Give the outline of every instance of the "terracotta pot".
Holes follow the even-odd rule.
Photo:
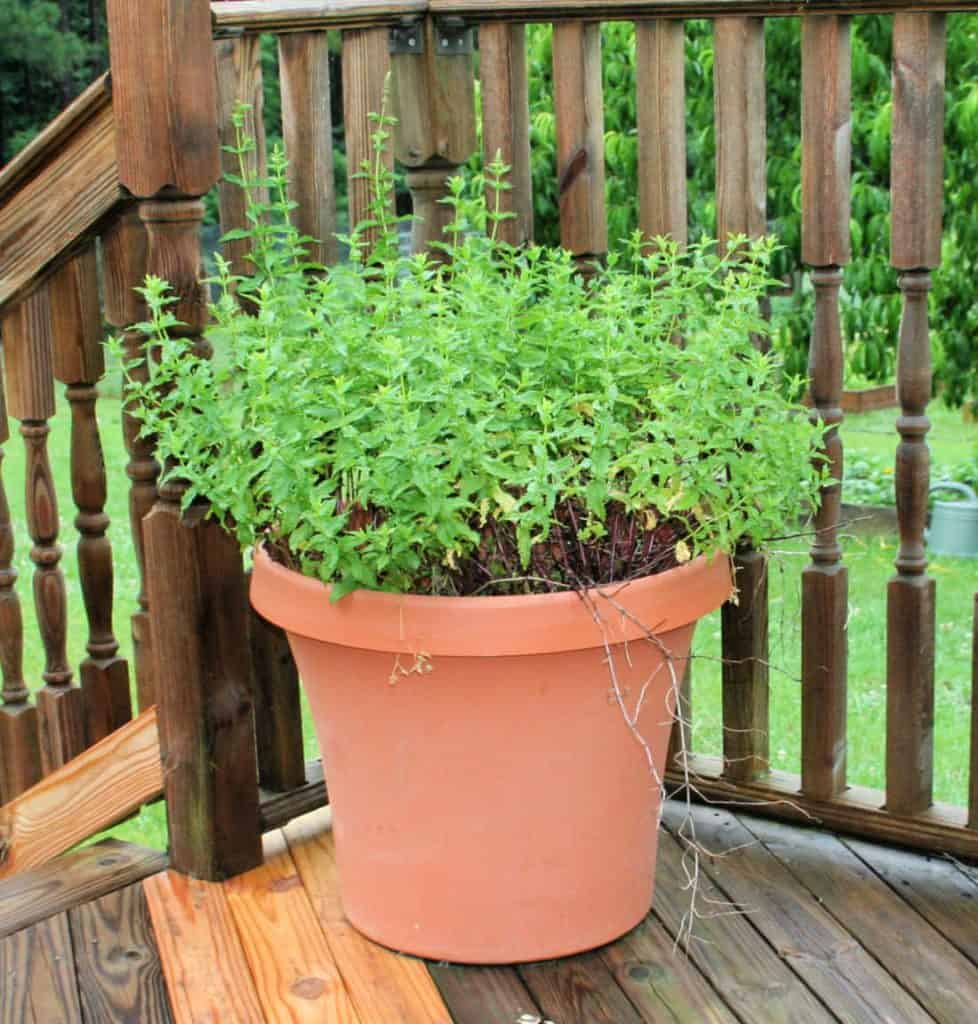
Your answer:
[[[260,550],[255,557],[251,596],[258,612],[287,631],[312,710],[329,788],[342,900],[347,919],[365,935],[389,947],[433,959],[475,963],[504,963],[552,958],[596,947],[630,930],[647,914],[652,902],[660,795],[642,744],[636,739],[614,697],[605,641],[630,715],[645,689],[638,724],[661,778],[669,739],[672,677],[662,651],[670,651],[676,678],[681,678],[696,619],[719,606],[732,592],[728,561],[702,559],[658,576],[589,592],[588,602],[573,593],[533,596],[445,598],[358,591],[330,604],[328,587],[275,564]],[[660,646],[647,641],[639,622],[655,630]]]

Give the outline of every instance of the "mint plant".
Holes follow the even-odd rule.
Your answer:
[[[507,168],[497,160],[481,175],[453,180],[447,200],[454,213],[438,258],[399,253],[396,220],[387,213],[392,180],[379,156],[389,141],[390,118],[376,118],[375,160],[363,166],[374,193],[370,220],[349,235],[350,261],[329,268],[311,267],[290,217],[284,154],[273,152],[268,181],[238,180],[248,194],[253,276],[236,278],[219,258],[209,339],[217,356],[208,362],[168,332],[175,326],[167,282],[149,277],[145,287],[150,379],[127,381],[146,434],[154,436],[171,473],[189,482],[185,503],[205,499],[246,548],[263,541],[280,562],[333,585],[334,598],[358,588],[437,594],[541,592],[633,578],[670,568],[688,559],[781,535],[802,509],[814,503],[825,474],[817,455],[821,430],[781,394],[777,357],[760,352],[750,340],[768,329],[758,312],[774,242],[745,240],[727,257],[705,242],[682,252],[666,238],[650,247],[637,235],[591,277],[582,276],[570,253],[550,247],[514,248],[497,238]]]

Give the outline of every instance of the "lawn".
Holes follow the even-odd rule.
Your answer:
[[[885,589],[896,553],[893,536],[862,530],[844,537],[844,549],[850,584],[849,655],[849,780],[854,783],[882,788],[885,717]],[[970,718],[971,614],[976,583],[974,562],[942,558],[933,560],[930,571],[937,581],[938,609],[935,796],[938,800],[961,804],[966,800]],[[773,767],[790,771],[800,770],[800,573],[808,561],[805,541],[780,544],[773,554],[771,573],[771,750]],[[110,534],[115,555],[116,584],[115,627],[125,656],[131,655],[129,622],[138,589],[138,575],[128,531],[126,460],[120,429],[120,404],[116,396],[101,399],[99,411],[109,483]],[[2,470],[15,521],[16,557],[26,632],[24,666],[29,686],[40,686],[43,659],[30,592],[30,545],[23,514],[24,453],[13,423]],[[62,542],[67,546],[63,563],[69,586],[69,654],[73,665],[83,659],[86,628],[72,547],[75,540],[69,478],[69,417],[63,399],[53,423],[49,450],[61,500]],[[720,752],[720,630],[718,613],[699,624],[694,651],[694,747],[703,754]],[[895,445],[894,410],[849,417],[843,431],[849,457],[891,456]],[[978,445],[978,426],[962,424],[961,415],[933,404],[933,462],[946,465],[974,456]],[[163,808],[158,803],[113,832],[121,837],[159,847],[166,846]],[[311,728],[306,717],[307,747],[312,754]]]

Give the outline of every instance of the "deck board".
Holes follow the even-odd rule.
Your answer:
[[[228,901],[267,1024],[314,1024],[361,1024],[332,955],[314,909],[304,888],[282,833],[278,831],[265,836],[265,864],[225,883]]]
[[[62,912],[0,940],[0,1020],[5,1024],[45,1024],[49,1022],[65,1022],[71,1024],[83,1021],[74,963],[72,943],[67,912]]]
[[[165,871],[142,882],[148,904],[176,1024],[263,1024],[262,1013],[255,988],[223,888],[220,884],[189,879],[170,871]]]
[[[974,1020],[978,982],[978,969],[897,893],[884,882],[839,839],[830,834],[813,830],[803,831],[760,819],[749,819],[748,828],[761,841],[853,936],[856,940],[896,978],[938,1022],[953,1024]]]
[[[721,852],[717,858],[702,857],[702,869],[725,891],[729,898],[750,911],[752,924],[840,1020],[853,1024],[892,1020],[907,1024],[932,1024],[933,1020],[914,999],[854,938],[830,913],[823,909],[807,888],[796,884],[789,870],[755,838],[737,818],[727,810],[698,806],[689,809],[673,805],[665,810],[664,824],[671,829],[679,827],[688,813],[697,841],[709,850]]]
[[[327,808],[296,818],[284,829],[294,861],[322,925],[329,947],[361,1020],[371,1024],[389,1021],[394,1024],[452,1024],[452,1019],[423,961],[394,953],[367,940],[345,920],[340,903],[330,822],[331,810]]]
[[[510,967],[474,967],[428,963],[383,949],[357,933],[342,915],[328,810],[314,812],[267,836],[265,865],[223,884],[195,882],[166,870],[21,927],[0,941],[0,1023],[165,1021],[239,1024],[315,1020],[354,1024],[516,1024],[522,1020],[574,1024],[753,1024],[890,1021],[905,1024],[972,1021],[978,999],[978,881],[964,865],[711,808],[694,808],[692,818],[700,844],[719,856],[700,859],[700,896],[715,899],[696,923],[688,957],[673,947],[690,900],[675,831],[685,810],[676,804],[665,811],[654,911],[635,929],[607,947],[564,960]],[[49,878],[54,907],[65,897]],[[71,890],[89,898],[93,892],[83,884]],[[14,913],[24,914],[22,893]],[[0,902],[0,928],[7,907]]]
[[[173,1018],[147,905],[141,884],[135,883],[68,911],[74,952],[75,967],[84,1020],[88,1024],[110,1024],[121,1021],[143,1024],[171,1024]]]
[[[10,934],[71,907],[97,898],[159,871],[166,866],[166,854],[113,839],[109,839],[62,856],[46,864],[0,883],[0,938]]]

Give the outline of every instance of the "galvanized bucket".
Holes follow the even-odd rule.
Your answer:
[[[927,540],[930,551],[934,554],[978,558],[978,496],[972,488],[965,484],[951,481],[942,481],[931,486],[930,491],[954,491],[968,499],[964,501],[934,501],[931,514]]]

